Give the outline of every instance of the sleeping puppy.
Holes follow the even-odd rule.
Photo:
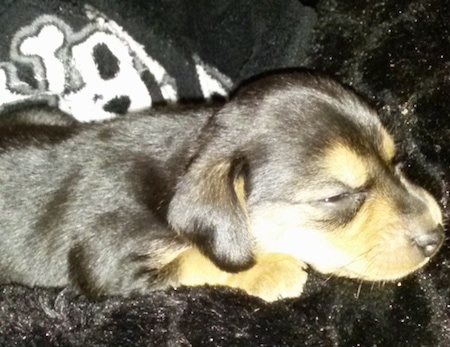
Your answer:
[[[42,107],[13,112],[4,117],[0,127],[0,283],[14,282],[32,286],[69,286],[88,296],[111,295],[128,295],[184,285],[224,285],[238,288],[269,301],[300,295],[307,278],[306,263],[323,273],[372,281],[396,280],[420,268],[436,253],[444,238],[441,209],[431,195],[405,178],[395,160],[394,142],[371,109],[354,94],[330,79],[292,72],[264,77],[239,90],[229,103],[216,107],[163,109],[128,116],[99,124],[82,124],[69,121],[57,111]]]

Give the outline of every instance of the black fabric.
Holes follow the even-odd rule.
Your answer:
[[[298,62],[305,60],[312,27],[316,20],[315,11],[294,0],[283,1],[283,6],[276,0],[240,1],[238,7],[233,0],[164,1],[91,0],[65,1],[18,0],[0,5],[0,26],[2,37],[0,44],[0,67],[8,74],[7,90],[22,94],[27,102],[44,99],[78,118],[79,113],[89,113],[88,120],[105,118],[169,101],[209,99],[215,94],[226,96],[235,85],[257,73],[283,67],[298,66]],[[199,74],[200,66],[216,86],[209,95],[201,84],[206,83]],[[124,95],[135,100],[136,104],[114,106],[109,103],[112,99],[123,99]],[[110,84],[121,72],[129,77],[122,78],[119,86]],[[97,71],[88,69],[91,62],[97,67]],[[58,71],[56,61],[64,67],[64,71]],[[109,87],[116,90],[109,93],[103,90]],[[175,90],[171,92],[164,93],[164,87]],[[75,51],[81,48],[83,52],[80,57]],[[3,105],[6,101],[0,99],[0,112]],[[63,90],[57,84],[64,83]],[[2,89],[0,74],[0,94]],[[85,104],[82,110],[77,108]]]
[[[269,69],[297,66],[304,66],[333,74],[364,96],[378,109],[384,123],[395,134],[400,157],[410,178],[430,189],[440,202],[448,219],[449,215],[450,149],[450,129],[449,28],[448,15],[450,6],[446,0],[376,1],[324,0],[307,2],[316,6],[314,11],[295,1],[243,1],[238,5],[229,1],[198,1],[191,5],[184,1],[112,2],[97,0],[89,3],[118,24],[165,67],[179,90],[178,98],[204,98],[195,66],[195,56],[205,63],[206,71],[227,90],[236,82]],[[113,298],[91,301],[61,289],[31,289],[20,286],[0,286],[0,345],[7,346],[287,346],[450,346],[450,249],[447,241],[432,262],[416,274],[395,283],[373,284],[325,276],[312,272],[302,297],[269,304],[228,288],[182,288],[135,298]],[[3,1],[0,5],[0,60],[10,61],[9,43],[19,28],[33,21],[37,15],[49,11],[69,24],[74,31],[81,31],[89,23],[81,10],[81,1]],[[17,67],[24,81],[31,82],[21,90],[28,96],[38,84],[32,70],[22,62]],[[104,47],[98,48],[95,55],[99,62],[117,64]],[[149,90],[162,95],[153,75],[141,73]],[[115,71],[102,66],[102,76],[111,78]],[[79,85],[75,73],[69,88]],[[32,98],[43,99],[42,93],[34,93]]]

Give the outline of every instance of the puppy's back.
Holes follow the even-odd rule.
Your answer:
[[[54,124],[45,120],[61,116],[55,111],[31,108],[27,112],[44,113],[44,122],[33,123],[33,115],[18,118],[16,122],[10,118],[0,123],[0,273],[4,275],[0,280],[4,282],[13,281],[33,285],[42,283],[53,286],[66,286],[68,279],[68,252],[76,244],[90,238],[107,240],[110,236],[105,234],[108,230],[94,231],[92,225],[98,222],[98,217],[112,211],[137,213],[141,209],[135,195],[147,188],[142,186],[153,182],[141,177],[167,176],[173,185],[177,175],[181,174],[189,157],[195,149],[193,145],[210,111],[164,113],[129,115],[123,118],[99,124],[63,123]]]

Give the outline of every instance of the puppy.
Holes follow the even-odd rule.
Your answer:
[[[353,93],[329,79],[299,72],[292,72],[264,77],[239,90],[229,103],[216,107],[163,109],[132,115],[99,124],[82,124],[69,121],[57,111],[41,107],[12,112],[0,121],[0,283],[14,282],[32,286],[68,286],[88,296],[128,295],[184,285],[224,285],[238,288],[269,301],[300,295],[307,278],[306,263],[323,273],[372,281],[396,280],[420,268],[436,253],[444,238],[441,209],[431,195],[408,180],[396,164],[394,142],[371,109]]]

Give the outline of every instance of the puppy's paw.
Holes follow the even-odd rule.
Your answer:
[[[263,300],[271,302],[279,299],[296,297],[300,296],[307,279],[306,265],[302,262],[290,256],[281,254],[267,254],[259,258],[255,266],[248,270],[243,272],[231,275],[227,281],[227,285],[233,287],[242,289],[252,295],[262,298]]]

